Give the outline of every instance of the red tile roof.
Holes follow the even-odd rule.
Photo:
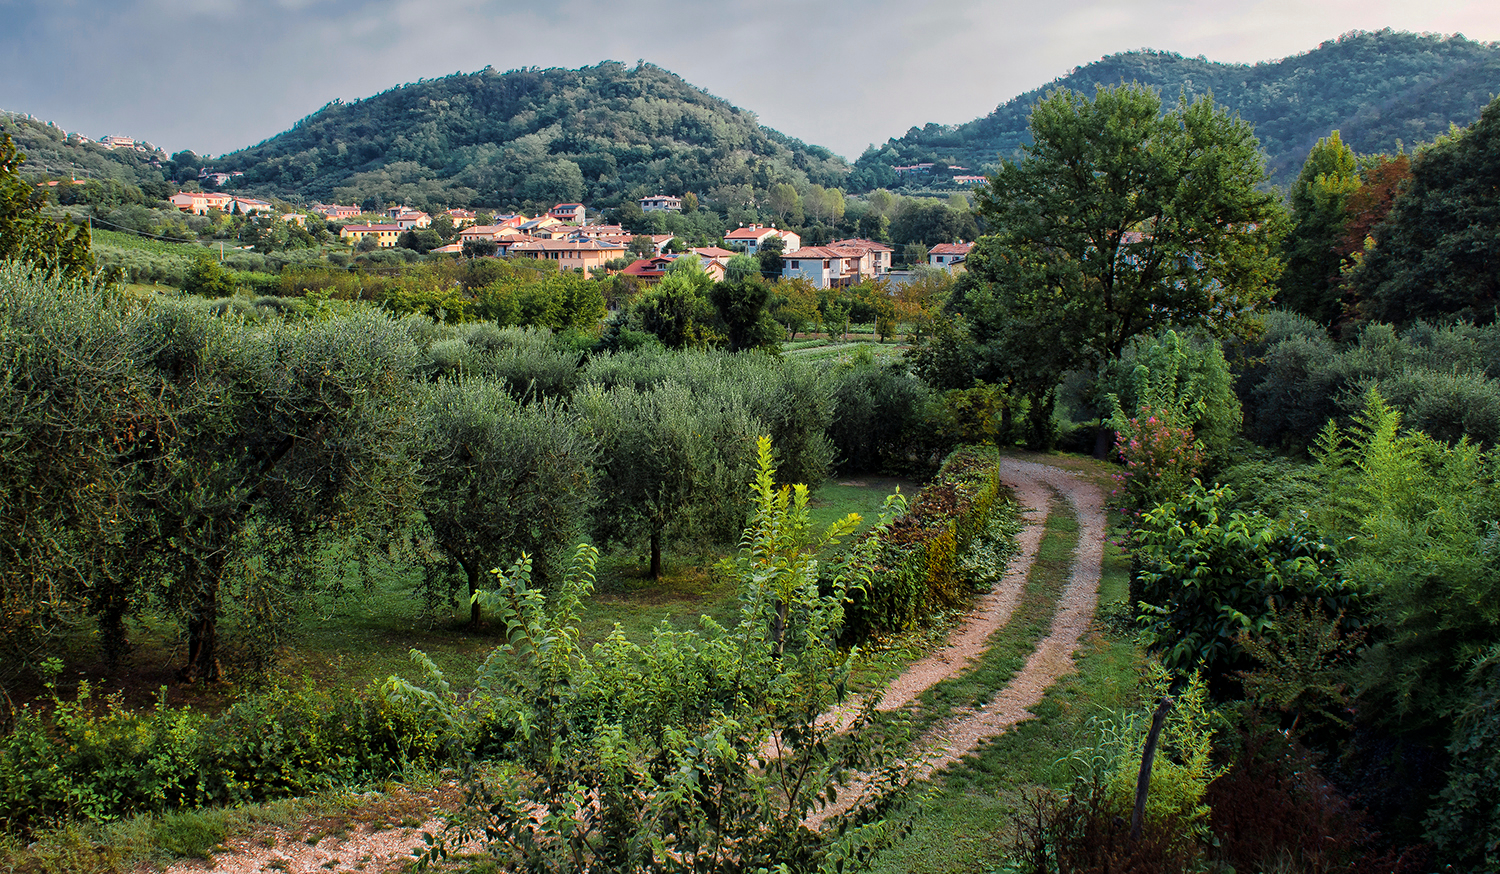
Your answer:
[[[892,248],[878,242],[866,239],[846,239],[832,242],[829,246],[850,246],[863,248],[873,252],[894,252]]]

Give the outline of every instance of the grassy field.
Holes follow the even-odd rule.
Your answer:
[[[128,233],[115,231],[95,227],[91,233],[91,241],[94,248],[107,247],[131,250],[141,250],[157,254],[177,255],[195,257],[206,250],[204,246],[194,242],[176,243],[152,239]]]
[[[783,344],[783,355],[804,361],[824,363],[835,363],[852,360],[853,356],[862,350],[879,362],[883,363],[897,360],[904,355],[909,346],[894,342],[878,343],[873,336],[856,338],[852,337],[846,342],[822,340],[798,341],[794,344]]]

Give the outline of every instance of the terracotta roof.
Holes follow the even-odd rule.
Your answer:
[[[665,273],[674,259],[660,257],[649,259],[639,259],[633,262],[622,270],[623,274],[640,277],[647,276],[658,277]]]
[[[625,247],[615,243],[593,239],[572,241],[566,240],[549,239],[547,240],[538,240],[513,246],[512,249],[522,249],[528,251],[571,251],[582,250],[605,251],[623,251]]]
[[[397,232],[406,230],[399,225],[381,224],[375,224],[371,225],[346,225],[342,230],[350,232]]]
[[[846,239],[832,242],[829,246],[854,246],[877,252],[894,252],[892,248],[884,244],[874,241],[866,239]]]
[[[968,254],[975,244],[971,242],[953,244],[949,243],[937,244],[929,249],[929,255],[964,255]]]
[[[723,258],[732,257],[742,253],[735,251],[713,246],[695,248],[691,251],[703,257],[716,258]]]
[[[811,260],[816,260],[838,258],[858,257],[859,253],[855,253],[848,250],[841,250],[828,247],[805,247],[789,253],[784,253],[782,257],[786,260],[798,259]]]

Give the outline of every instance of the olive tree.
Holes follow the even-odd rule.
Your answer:
[[[360,524],[386,522],[403,516],[409,478],[405,446],[410,430],[410,390],[415,348],[407,329],[372,310],[301,325],[275,318],[257,324],[232,315],[220,318],[204,305],[173,304],[160,306],[139,325],[143,345],[154,350],[140,365],[167,409],[156,424],[139,463],[145,481],[137,497],[141,522],[137,548],[155,556],[163,601],[176,610],[187,631],[187,660],[181,672],[184,679],[217,679],[218,625],[232,591],[229,582],[295,573],[331,526],[350,532]],[[264,643],[279,629],[273,604],[255,595],[249,608]],[[262,561],[264,573],[245,566]]]
[[[592,384],[575,396],[575,403],[600,447],[599,504],[592,523],[596,536],[604,542],[637,543],[647,539],[650,553],[649,575],[653,580],[661,578],[663,545],[669,537],[695,535],[727,539],[743,524],[747,507],[742,483],[748,480],[753,463],[754,438],[764,429],[742,401],[731,392],[701,392],[674,380],[641,391],[624,385],[610,390]]]
[[[523,406],[512,400],[502,383],[485,379],[468,379],[425,388],[419,402],[422,512],[436,544],[463,572],[471,602],[471,622],[480,621],[480,602],[472,597],[479,591],[484,574],[492,568],[508,566],[521,554],[530,555],[535,582],[549,588],[560,580],[563,554],[582,532],[590,500],[595,446],[582,432],[576,418],[552,401]]]

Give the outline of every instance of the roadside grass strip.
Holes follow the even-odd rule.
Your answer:
[[[984,706],[1022,670],[1028,657],[1051,628],[1060,597],[1069,579],[1079,528],[1076,516],[1063,497],[1054,491],[1051,496],[1042,538],[1020,599],[1008,622],[989,638],[988,648],[969,670],[939,683],[922,695],[913,709],[910,729],[919,736],[960,709]]]
[[[1075,657],[1076,670],[1049,688],[1028,719],[981,744],[975,752],[941,772],[932,782],[928,796],[911,802],[903,812],[893,812],[893,818],[912,817],[912,831],[877,857],[871,870],[877,874],[953,874],[1000,871],[1013,841],[1015,818],[1025,797],[1043,787],[1062,788],[1070,784],[1075,774],[1071,751],[1089,748],[1098,741],[1089,721],[1093,717],[1130,708],[1137,703],[1137,683],[1145,658],[1134,638],[1094,626],[1086,636]],[[1099,596],[1102,605],[1113,605],[1128,597],[1129,559],[1112,548],[1106,554]]]

